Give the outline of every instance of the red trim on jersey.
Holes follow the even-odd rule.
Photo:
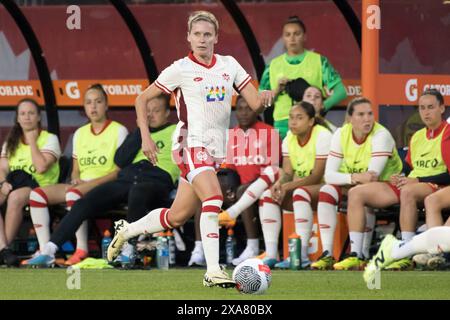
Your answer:
[[[337,158],[343,158],[343,154],[337,153],[333,151],[330,151],[329,155],[333,156]]]
[[[215,54],[213,54],[211,62],[209,65],[207,65],[199,61],[194,55],[192,51],[190,53],[189,51],[188,58],[190,59],[194,62],[208,69],[212,68],[216,63],[217,59],[216,60]]]
[[[450,167],[450,126],[448,125],[447,124],[444,130],[445,130],[443,134],[441,145],[441,151],[443,160],[447,167],[447,171]]]
[[[159,82],[160,81],[156,81],[154,82],[156,87],[157,87],[161,90],[167,94],[171,94],[173,92],[170,90]]]
[[[428,128],[426,130],[426,135],[427,139],[433,139],[437,137],[442,131],[445,127],[446,127],[447,123],[446,121],[442,121],[438,128],[432,130]]]
[[[431,140],[436,137],[444,130],[442,139],[441,144],[441,152],[443,160],[448,170],[450,167],[450,127],[447,123],[443,121],[438,129],[432,130],[427,129],[426,138]],[[411,142],[410,140],[408,151],[405,160],[407,162],[411,169],[414,169],[411,159]],[[434,138],[430,138],[431,135],[434,135]]]
[[[93,127],[91,123],[90,125],[90,129],[92,134],[96,136],[97,136],[103,133],[110,124],[111,124],[112,120],[108,119],[107,119],[104,125],[101,130],[97,133],[95,133]]]
[[[46,153],[50,154],[56,158],[58,158],[58,155],[53,151],[48,149],[44,149],[39,151],[42,153]]]
[[[307,139],[306,139],[305,143],[302,144],[298,136],[297,137],[297,141],[299,146],[303,148],[306,144],[307,145],[311,137],[312,133],[312,130],[314,129],[310,129],[308,133]]]
[[[355,143],[359,145],[363,144],[367,139],[367,138],[370,134],[372,132],[373,128],[372,129],[367,135],[362,138],[364,139],[358,140],[354,134],[353,129],[352,132],[352,138]]]
[[[250,75],[248,75],[241,83],[241,84],[237,86],[237,88],[239,92],[247,86],[251,79]]]
[[[182,90],[179,87],[175,92],[175,98],[176,106],[178,110],[178,119],[184,123],[183,128],[187,129],[188,128],[188,124],[187,107]]]
[[[383,153],[379,152],[381,153],[373,153],[372,152],[371,157],[389,157],[393,154],[391,153]]]

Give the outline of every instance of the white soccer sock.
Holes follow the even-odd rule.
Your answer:
[[[151,234],[162,231],[172,228],[168,221],[168,217],[170,210],[166,208],[159,208],[154,210],[153,210],[145,216],[138,220],[128,225],[123,231],[123,235],[126,240],[133,238],[142,234]]]
[[[370,255],[370,248],[372,240],[373,233],[376,221],[376,215],[372,213],[372,209],[366,207],[365,210],[366,223],[364,235],[364,239],[362,249],[362,253],[366,259],[368,259]]]
[[[47,255],[53,257],[54,257],[58,249],[58,246],[52,242],[50,241],[44,245],[42,252],[41,250],[41,254],[43,255]]]
[[[324,185],[320,190],[319,196],[318,209],[318,219],[320,231],[320,234],[323,252],[327,251],[331,255],[333,254],[334,236],[337,223],[337,206],[339,202],[339,194],[335,187],[331,185]]]
[[[203,249],[202,242],[201,240],[197,240],[196,239],[195,244],[194,250],[201,250],[203,253]]]
[[[229,214],[231,218],[236,219],[245,209],[249,208],[252,204],[256,202],[260,196],[268,187],[266,183],[263,179],[259,178],[249,186],[237,202],[230,207],[226,210]]]
[[[239,200],[227,210],[231,218],[236,219],[244,210],[248,208],[259,199],[263,192],[273,184],[277,180],[278,176],[278,171],[271,167],[267,167],[263,170],[263,174],[255,181],[249,186]]]
[[[450,226],[440,226],[438,227],[434,227],[426,231],[427,237],[426,239],[427,243],[427,251],[432,254],[444,253],[445,252],[450,252]]]
[[[364,237],[364,233],[358,232],[351,232],[353,231],[349,232],[351,247],[351,252],[352,252],[356,253],[359,258],[362,258],[362,249]]]
[[[311,235],[313,223],[313,211],[311,205],[311,197],[307,190],[300,187],[294,190],[293,197],[293,205],[295,221],[295,227],[296,233],[300,236],[301,240],[301,258],[303,262],[309,260],[308,251],[309,243]]]
[[[87,252],[88,252],[88,221],[83,221],[82,223],[76,232],[76,237],[77,243],[76,247]],[[67,191],[65,196],[66,200],[66,208],[70,213],[71,209],[75,202],[79,200],[83,196],[81,192],[74,188],[72,188]]]
[[[205,258],[207,265],[207,272],[215,272],[220,271],[219,258],[219,234],[218,213],[220,212],[223,201],[223,196],[213,196],[203,201],[202,206],[202,210],[200,220],[200,228],[201,236]]]
[[[413,255],[421,253],[429,253],[434,254],[446,252],[450,252],[450,227],[446,226],[441,226],[439,227],[434,227],[420,234],[413,237],[413,239],[408,242],[402,241],[394,245],[392,251],[392,257],[395,259],[400,259],[412,256]]]
[[[32,190],[30,194],[30,214],[39,244],[40,251],[42,252],[46,243],[50,240],[50,216],[48,208],[48,200],[46,195],[41,188],[37,188]]]
[[[249,239],[248,237],[247,242],[246,248],[250,248],[256,252],[260,251],[259,250],[259,240],[258,238],[254,239]]]
[[[407,242],[411,240],[415,236],[415,232],[411,232],[403,231],[401,232],[402,240],[402,241],[406,241]]]
[[[277,203],[271,198],[271,194],[270,190],[266,190],[262,196],[262,204],[260,207],[260,220],[262,225],[262,229],[265,243],[266,253],[266,257],[276,259],[278,255],[278,243],[279,235],[281,228],[281,210]]]

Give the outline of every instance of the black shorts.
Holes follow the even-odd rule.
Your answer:
[[[16,170],[8,173],[7,178],[6,176],[6,181],[12,185],[13,190],[14,190],[25,187],[29,187],[32,189],[39,187],[39,185],[35,179],[29,174],[26,172],[22,170]]]

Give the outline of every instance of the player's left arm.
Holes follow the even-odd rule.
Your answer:
[[[251,109],[257,113],[263,112],[265,108],[269,107],[272,105],[274,97],[274,92],[270,90],[266,90],[258,92],[256,88],[251,84],[244,87],[240,92],[249,105]]]
[[[372,140],[372,150],[371,157],[368,168],[368,172],[373,172],[378,178],[384,170],[388,160],[392,155],[393,150],[395,147],[395,142],[390,134],[387,130],[381,130],[376,132]]]

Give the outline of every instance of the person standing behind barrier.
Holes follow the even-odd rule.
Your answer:
[[[388,181],[391,176],[401,172],[402,164],[397,152],[394,139],[388,130],[375,121],[371,103],[367,98],[359,97],[351,101],[347,109],[348,123],[334,133],[325,171],[325,185],[320,189],[318,209],[318,218],[323,255],[311,265],[311,269],[325,270],[333,268],[340,270],[360,269],[366,264],[361,254],[357,256],[351,256],[336,264],[333,256],[334,238],[337,221],[337,209],[342,197],[352,190],[355,185],[365,185],[374,181]],[[375,220],[373,214],[368,213],[367,227],[371,229],[364,241],[370,243]],[[370,191],[372,195],[378,193]],[[364,238],[364,233],[359,236]]]
[[[0,160],[0,206],[7,200],[7,206],[5,218],[5,223],[0,213],[0,264],[5,264],[10,266],[18,264],[18,260],[9,247],[18,232],[23,216],[23,209],[28,203],[31,190],[36,187],[51,185],[57,182],[59,175],[59,167],[58,160],[61,154],[60,146],[57,136],[41,129],[41,119],[39,107],[35,101],[30,99],[24,99],[17,104],[15,122],[8,135],[7,139],[2,148]]]
[[[358,253],[360,242],[359,238],[364,224],[364,218],[362,214],[362,207],[367,206],[382,208],[400,203],[400,225],[402,241],[407,242],[414,238],[418,217],[418,204],[423,202],[428,196],[430,199],[442,197],[443,192],[437,192],[443,185],[449,184],[448,169],[450,165],[450,126],[442,117],[445,110],[444,100],[440,92],[434,89],[424,91],[419,99],[419,113],[426,127],[416,132],[411,138],[406,161],[412,170],[407,177],[397,174],[392,175],[388,181],[379,179],[386,182],[375,182],[355,187],[349,193],[348,219],[352,244],[352,251]],[[394,270],[406,269],[412,267],[411,259],[400,259],[385,267]],[[429,207],[427,213],[427,223],[431,222],[430,227],[434,227],[438,223],[430,221],[435,214],[441,211]],[[432,196],[435,191],[437,196]]]
[[[36,188],[30,193],[30,211],[41,251],[50,238],[50,215],[48,206],[62,203],[66,203],[67,210],[70,211],[74,203],[95,187],[116,178],[118,170],[114,163],[114,155],[117,149],[124,141],[128,133],[127,129],[119,123],[108,119],[107,114],[108,104],[107,95],[103,88],[100,84],[93,84],[84,94],[84,109],[89,123],[77,129],[73,137],[73,164],[70,184],[59,184]],[[64,264],[71,265],[78,263],[88,256],[88,221],[84,221],[76,232],[77,248],[74,254]],[[26,260],[22,263],[26,265],[35,260]]]
[[[303,78],[310,85],[320,88],[323,96],[326,96],[328,90],[331,94],[324,102],[326,112],[348,96],[340,76],[329,62],[327,58],[319,54],[304,48],[306,40],[306,27],[302,21],[296,16],[290,16],[283,26],[283,31],[282,35],[284,44],[287,52],[275,58],[274,58],[266,68],[261,79],[259,89],[262,90],[275,90],[277,93],[273,115],[274,121],[274,127],[279,130],[281,138],[284,139],[288,130],[288,125],[289,111],[293,103],[292,99],[284,91],[284,87],[288,81],[298,78]]]

